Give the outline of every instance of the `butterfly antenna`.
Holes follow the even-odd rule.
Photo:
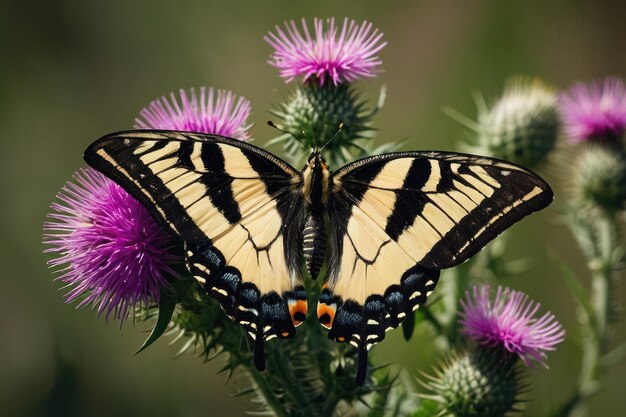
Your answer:
[[[273,121],[269,120],[268,119],[267,123],[270,127],[274,128],[283,133],[286,134],[293,136],[295,136],[290,132],[286,131],[285,129],[275,124]]]
[[[334,139],[337,137],[342,130],[344,126],[344,122],[340,123],[338,129],[335,134],[331,137],[331,139],[326,142],[319,151],[320,152]]]

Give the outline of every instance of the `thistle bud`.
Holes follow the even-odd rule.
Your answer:
[[[283,142],[283,147],[294,163],[299,162],[309,153],[311,148],[322,146],[337,134],[335,138],[327,144],[325,148],[327,159],[332,166],[340,166],[357,157],[363,156],[363,144],[373,139],[373,131],[370,126],[370,120],[373,113],[366,110],[366,101],[347,83],[335,85],[328,83],[323,85],[313,82],[307,82],[293,90],[287,100],[279,105],[272,113],[280,119],[284,131],[289,133],[276,140]]]
[[[434,394],[427,397],[438,401],[444,409],[441,415],[448,414],[460,417],[480,416],[485,417],[499,417],[510,411],[514,410],[517,403],[520,386],[518,369],[515,365],[515,361],[503,354],[502,350],[494,350],[483,347],[475,351],[450,355],[440,363],[439,368],[435,372],[436,376],[426,376],[427,380],[422,384]]]
[[[480,105],[477,123],[467,124],[476,131],[476,135],[469,145],[469,152],[502,159],[531,167],[542,161],[555,146],[559,128],[559,119],[556,94],[540,80],[515,79],[507,83],[502,97],[490,108],[485,105]]]
[[[572,172],[575,196],[582,202],[602,209],[608,212],[614,212],[623,208],[626,200],[626,159],[622,153],[611,148],[603,146],[588,146],[583,150],[575,164]]]

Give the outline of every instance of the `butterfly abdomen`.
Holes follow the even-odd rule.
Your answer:
[[[302,173],[302,194],[308,207],[305,224],[302,230],[303,242],[303,253],[308,272],[313,279],[316,279],[324,262],[326,246],[326,231],[323,214],[326,209],[329,193],[329,178],[330,174],[324,159],[318,151],[314,151],[308,159]]]
[[[310,210],[303,229],[303,252],[308,272],[313,279],[317,278],[323,264],[325,256],[326,242],[325,227],[323,219],[322,208],[319,206],[311,206]]]

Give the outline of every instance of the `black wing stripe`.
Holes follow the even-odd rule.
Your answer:
[[[122,132],[119,139],[113,135],[94,143],[84,156],[96,168],[100,166],[127,187],[136,198],[140,199],[158,221],[168,229],[190,241],[206,241],[206,235],[189,213],[193,206],[200,208],[203,196],[208,196],[211,203],[229,223],[234,224],[241,220],[242,214],[232,189],[234,177],[227,174],[222,147],[232,149],[239,153],[248,166],[246,173],[247,179],[261,179],[270,195],[277,200],[277,208],[290,207],[279,202],[286,197],[281,191],[290,185],[292,178],[289,167],[283,162],[267,161],[265,155],[258,155],[249,151],[243,152],[251,145],[236,143],[241,149],[206,140],[201,140],[191,135],[168,132],[148,134],[144,132]],[[193,163],[190,156],[201,151],[200,157]],[[269,176],[261,175],[263,169],[269,170]],[[281,210],[281,218],[286,216],[286,210]],[[235,167],[240,174],[243,167]]]
[[[107,150],[101,147],[94,147],[92,152],[87,152],[84,157],[90,165],[105,172],[118,183],[123,184],[125,189],[142,203],[165,230],[168,230],[178,235],[182,235],[181,230],[185,230],[185,236],[191,241],[199,241],[206,239],[205,235],[189,217],[177,198],[171,198],[171,193],[160,194],[164,188],[163,184],[158,177],[153,174],[152,170],[139,159],[133,152],[139,147],[139,142],[132,142],[126,143],[122,140],[107,142]],[[119,154],[122,160],[115,160],[110,154]],[[163,201],[156,201],[154,196],[163,196]],[[156,149],[160,150],[166,147],[159,144]],[[175,220],[178,224],[174,225]]]
[[[453,175],[451,167],[451,163],[446,161],[434,161],[433,159],[433,164],[439,164],[439,170],[440,176],[439,181],[436,187],[436,191],[439,193],[445,192],[451,189],[452,185]]]
[[[395,205],[392,212],[387,221],[385,231],[395,242],[399,237],[408,227],[414,223],[416,217],[422,213],[426,202],[422,194],[416,193],[403,193],[402,190],[411,189],[420,189],[425,186],[431,174],[431,165],[428,159],[424,158],[415,158],[411,163],[403,182],[402,188],[395,191],[396,196]]]
[[[531,189],[521,187],[514,181],[510,181],[508,190],[516,189],[517,193],[507,192],[495,192],[492,198],[486,199],[472,211],[472,216],[467,216],[460,221],[457,226],[450,230],[441,241],[434,245],[430,252],[420,263],[432,268],[449,268],[449,261],[442,263],[437,256],[442,251],[453,253],[452,266],[459,264],[475,254],[485,245],[496,236],[526,215],[545,207],[546,195],[544,190],[537,186]]]

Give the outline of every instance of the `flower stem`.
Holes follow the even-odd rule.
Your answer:
[[[610,324],[615,318],[612,313],[612,298],[617,267],[614,254],[619,243],[617,232],[619,226],[614,215],[605,213],[596,219],[597,243],[594,258],[589,260],[592,276],[590,302],[594,316],[587,317],[583,325],[583,343],[584,347],[578,388],[571,400],[563,406],[561,415],[573,417],[582,417],[588,415],[588,401],[601,387],[600,379],[605,370],[601,358],[607,353],[610,342]]]
[[[253,381],[255,390],[258,395],[263,398],[268,408],[272,410],[277,417],[291,417],[272,389],[264,375],[255,368],[251,363],[250,365],[244,367],[249,378]],[[247,364],[242,355],[240,355],[238,350],[229,351],[230,354],[238,357],[238,361],[243,364]]]
[[[446,285],[442,302],[444,306],[444,313],[437,317],[429,317],[428,312],[425,317],[433,325],[438,333],[445,337],[446,345],[443,350],[448,350],[451,346],[455,346],[459,340],[458,323],[457,318],[459,298],[461,299],[470,282],[470,270],[474,262],[472,259],[456,267],[449,270],[444,278]]]

